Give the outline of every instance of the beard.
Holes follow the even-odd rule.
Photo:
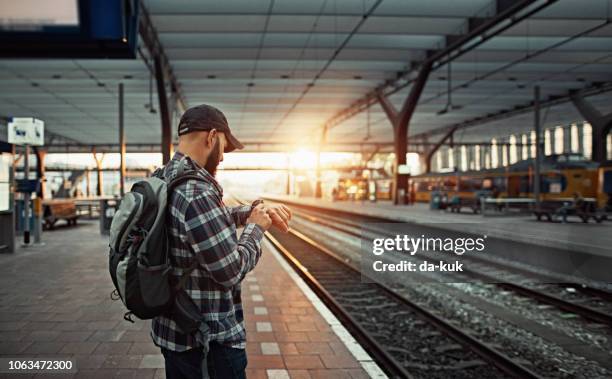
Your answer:
[[[208,173],[214,177],[216,176],[217,168],[220,162],[220,154],[219,141],[217,138],[215,145],[212,150],[204,166],[204,168]]]

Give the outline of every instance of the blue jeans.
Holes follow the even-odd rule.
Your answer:
[[[207,358],[209,375],[211,379],[246,379],[246,375],[245,371],[247,364],[246,350],[227,347],[215,342],[211,342],[209,352]],[[165,361],[165,373],[167,379],[199,379],[202,377],[201,368],[201,364],[203,356],[201,349],[194,349],[184,352],[176,352],[161,348]]]

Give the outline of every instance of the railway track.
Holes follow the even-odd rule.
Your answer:
[[[323,300],[383,367],[391,377],[454,378],[508,377],[523,378],[539,378],[535,372],[493,347],[479,340],[466,331],[441,318],[431,311],[398,294],[392,289],[380,283],[364,283],[360,272],[334,253],[296,230],[286,234],[272,231],[268,233],[268,238],[308,284]]]
[[[363,281],[362,273],[333,252],[298,231],[292,230],[287,234],[274,231],[266,232],[267,238],[314,291],[381,366],[391,378],[481,378],[485,377],[540,378],[533,370],[492,346],[474,337],[470,331],[462,329],[438,316],[434,312],[406,298],[384,284],[371,280]]]
[[[461,259],[466,262],[477,262],[479,270],[464,268],[464,274],[489,283],[493,283],[499,287],[536,300],[542,303],[556,307],[566,312],[573,313],[591,321],[612,327],[612,310],[610,302],[612,298],[612,293],[598,288],[588,287],[572,283],[555,283],[556,279],[519,268],[506,266],[500,263],[476,257],[465,257]],[[357,217],[352,215],[350,220],[321,213],[316,214],[303,208],[294,212],[308,220],[358,238],[363,238],[362,230],[377,236],[391,236],[387,231],[366,226],[363,222],[383,222],[383,219],[366,216],[360,224]],[[500,279],[515,274],[520,274],[537,282],[544,283],[536,288],[522,284],[506,282],[500,284]],[[571,288],[576,292],[581,292],[584,296],[580,297],[566,294],[566,288]],[[574,302],[564,298],[562,296],[574,296]],[[477,267],[470,263],[469,267]]]

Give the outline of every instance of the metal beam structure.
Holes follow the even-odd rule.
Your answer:
[[[401,166],[406,165],[407,143],[409,123],[415,110],[430,73],[433,61],[427,61],[421,69],[418,76],[411,89],[410,93],[406,99],[400,111],[395,108],[386,95],[381,92],[377,92],[377,96],[381,105],[393,127],[395,161],[392,196],[394,204],[404,204],[408,188],[408,176],[404,173],[400,173]],[[328,130],[327,125],[323,129]]]
[[[163,79],[170,84],[170,89],[176,100],[176,104],[182,114],[188,108],[188,104],[184,95],[180,84],[173,70],[169,60],[160,41],[158,34],[154,26],[149,13],[141,0],[140,7],[141,12],[139,26],[139,34],[147,49],[151,57],[159,59]],[[155,74],[159,70],[155,67]],[[149,69],[153,68],[148,65]]]
[[[607,160],[607,136],[612,128],[612,112],[605,115],[601,114],[595,107],[584,99],[584,97],[578,92],[571,95],[571,101],[585,119],[591,125],[592,129],[591,144],[592,142],[592,154],[591,159],[596,162],[602,163]]]
[[[428,63],[432,64],[432,71],[474,49],[494,37],[557,1],[553,0],[542,1],[540,5],[529,7],[539,1],[533,0],[512,1],[508,0],[497,0],[497,8],[495,16],[484,18],[475,17],[468,19],[467,32],[461,35],[446,35],[446,47],[438,50],[427,51],[422,62],[410,64],[410,69],[403,73],[399,73],[396,79],[387,81],[328,120],[325,124],[328,128],[332,128],[375,104],[380,93],[389,96],[396,93],[410,85],[418,78],[410,79],[411,75],[420,71],[421,67]]]
[[[418,138],[426,136],[431,136],[446,133],[451,129],[460,130],[501,120],[528,113],[534,111],[534,101],[530,101],[529,103],[518,105],[510,109],[505,109],[458,123],[431,130],[426,132],[413,135],[412,138]],[[578,94],[582,97],[587,97],[612,91],[612,80],[605,82],[597,82],[579,91],[569,91],[563,95],[554,95],[550,96],[544,101],[540,100],[540,108],[547,108],[553,106],[558,105],[572,101],[572,97]]]
[[[124,87],[123,83],[119,83],[118,88],[118,107],[119,139],[120,168],[119,172],[120,174],[120,195],[123,197],[125,194],[125,182],[126,164],[125,160],[126,150],[125,140],[124,119]]]
[[[155,73],[160,114],[161,126],[161,141],[162,161],[163,165],[171,159],[172,149],[172,126],[170,112],[168,105],[168,101],[166,93],[166,88],[163,77],[162,61],[159,56],[155,56],[154,59]]]
[[[533,184],[535,201],[536,208],[539,208],[540,204],[540,189],[541,177],[540,173],[542,157],[543,153],[541,143],[541,137],[540,100],[540,87],[535,85],[534,90],[534,125],[536,148],[535,156],[534,173],[534,180]]]
[[[380,142],[346,141],[348,142],[326,143],[321,150],[323,152],[336,152],[340,151],[369,154],[363,148],[379,149],[378,153],[384,153],[393,152],[394,142]],[[47,146],[48,153],[90,153],[92,148],[95,148],[98,153],[116,153],[119,148],[119,144],[97,144],[93,145],[59,144],[55,144]],[[287,142],[280,141],[276,142],[261,142],[245,143],[246,149],[232,154],[237,154],[259,152],[285,152],[293,150],[296,145],[292,142]],[[126,152],[131,153],[161,153],[160,144],[152,144],[126,143]],[[431,147],[436,145],[436,143],[424,142],[409,142],[407,145],[407,152],[412,153],[422,153],[422,149]],[[455,142],[454,146],[481,146],[490,144],[490,140],[486,142]],[[524,145],[516,142],[515,146],[532,146],[529,143]],[[362,148],[353,152],[350,148]],[[443,143],[442,146],[450,146],[450,143]]]

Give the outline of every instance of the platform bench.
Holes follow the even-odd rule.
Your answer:
[[[43,203],[44,212],[43,210],[44,226],[45,229],[53,229],[58,220],[65,220],[68,225],[76,225],[79,216],[77,212],[76,203],[72,200],[55,200],[48,202]]]
[[[550,222],[556,221],[560,218],[562,218],[565,212],[566,217],[573,216],[580,218],[583,223],[588,223],[591,218],[598,223],[601,223],[604,219],[604,215],[599,212],[595,209],[595,205],[588,202],[578,207],[571,205],[566,207],[558,202],[544,202],[537,208],[535,208],[533,212],[539,222],[544,218]]]
[[[481,207],[479,198],[471,198],[457,197],[453,197],[447,206],[447,210],[448,209],[452,212],[460,213],[462,208],[469,208],[474,214],[479,213]]]

